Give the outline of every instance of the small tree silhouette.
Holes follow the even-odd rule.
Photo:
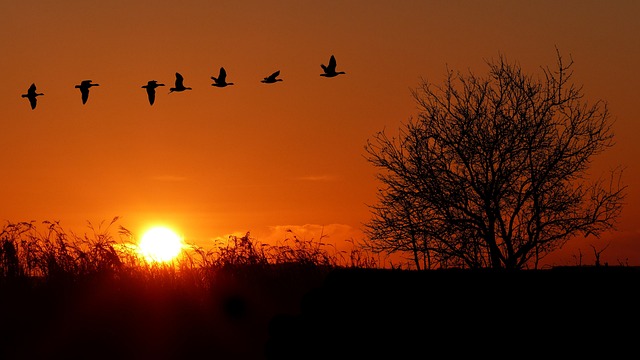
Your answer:
[[[539,260],[577,235],[596,235],[613,228],[622,207],[626,186],[621,184],[622,169],[611,170],[609,179],[587,183],[587,171],[594,157],[613,145],[612,121],[606,102],[600,100],[591,105],[583,100],[582,88],[571,84],[573,60],[566,64],[556,48],[557,61],[556,68],[542,67],[543,76],[535,77],[525,74],[517,63],[509,63],[502,54],[497,61],[488,61],[489,71],[486,77],[449,71],[442,87],[424,80],[412,94],[420,109],[418,120],[410,119],[400,130],[398,138],[388,137],[384,131],[377,133],[365,146],[367,160],[382,171],[377,176],[384,186],[378,191],[379,204],[371,206],[373,217],[365,226],[368,248],[375,252],[409,252],[416,267],[442,268],[447,267],[519,269],[531,265],[537,267]]]
[[[594,253],[595,259],[595,266],[599,267],[600,266],[601,266],[600,258],[602,253],[609,247],[610,243],[609,242],[606,246],[599,250],[597,250],[595,246],[591,244],[590,245]]]

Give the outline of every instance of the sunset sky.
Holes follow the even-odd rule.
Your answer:
[[[554,66],[557,46],[562,56],[574,58],[574,82],[581,85],[588,101],[607,100],[613,117],[616,145],[593,162],[594,177],[617,165],[625,166],[624,180],[629,191],[617,231],[594,238],[573,240],[562,250],[546,258],[549,264],[575,264],[581,251],[584,263],[593,263],[593,248],[604,249],[601,260],[613,264],[640,265],[640,153],[638,104],[640,76],[640,1],[623,1],[348,1],[123,1],[68,0],[64,1],[0,1],[0,122],[0,220],[6,222],[58,220],[64,228],[85,233],[87,221],[96,225],[119,215],[118,223],[138,235],[153,224],[163,224],[177,230],[187,242],[207,246],[215,239],[248,232],[261,243],[284,240],[286,228],[305,239],[319,239],[339,245],[346,239],[361,240],[362,224],[369,220],[379,184],[375,168],[364,159],[364,144],[381,129],[395,135],[400,125],[418,112],[410,92],[424,79],[441,84],[448,69],[486,74],[486,61],[502,54],[531,74],[539,74],[541,66]],[[337,70],[347,73],[330,79],[319,75],[332,54],[337,58]],[[158,89],[154,106],[150,106],[143,86],[151,79],[167,85]],[[42,94],[34,111],[23,95],[32,82]],[[178,71],[193,90],[168,94]],[[77,84],[86,79],[94,80],[88,101],[83,106]],[[233,86],[218,88],[210,85],[222,66]],[[259,81],[279,69],[281,82],[266,85]]]

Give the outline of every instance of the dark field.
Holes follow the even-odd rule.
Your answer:
[[[511,272],[445,270],[420,272],[400,270],[330,268],[295,266],[243,267],[220,273],[208,288],[195,288],[164,281],[107,280],[98,278],[37,284],[27,279],[3,281],[0,298],[2,333],[0,359],[291,359],[368,358],[372,357],[405,358],[412,354],[417,358],[461,357],[486,355],[501,358],[536,358],[554,353],[571,355],[605,353],[612,359],[619,352],[637,351],[640,340],[638,331],[640,269],[628,267],[583,267]]]

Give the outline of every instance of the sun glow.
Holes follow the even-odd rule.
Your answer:
[[[175,232],[168,228],[160,226],[156,226],[151,228],[144,233],[138,245],[140,254],[143,255],[148,262],[170,262],[178,256],[182,250],[184,244],[181,237],[176,234]]]

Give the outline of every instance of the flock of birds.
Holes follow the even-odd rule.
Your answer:
[[[333,54],[330,59],[327,65],[323,64],[320,65],[323,71],[319,76],[328,77],[333,77],[346,73],[343,71],[336,71],[337,62]],[[95,83],[91,80],[84,80],[79,84],[74,86],[81,91],[82,104],[86,104],[88,100],[90,88],[94,86],[100,86],[100,84]],[[150,105],[154,105],[156,93],[156,88],[165,85],[155,80],[151,80],[141,87],[146,89],[147,94]],[[30,103],[31,109],[35,109],[37,104],[37,97],[45,94],[37,92],[36,83],[32,83],[26,94],[22,94],[21,96],[28,99]],[[211,76],[213,82],[211,85],[217,87],[224,87],[235,84],[226,80],[227,76],[225,68],[221,67],[217,77]],[[180,92],[192,89],[184,85],[184,77],[176,71],[175,76],[175,85],[169,89],[169,93],[176,92]],[[279,69],[261,80],[262,83],[272,84],[283,80],[279,78],[280,72]]]

